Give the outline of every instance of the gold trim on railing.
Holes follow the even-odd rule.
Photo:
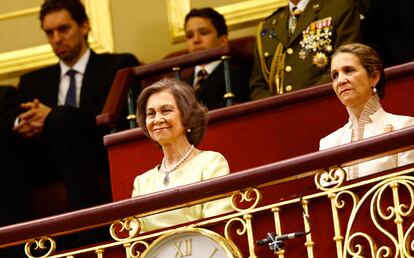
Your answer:
[[[281,235],[282,233],[281,223],[280,218],[280,214],[281,210],[279,207],[275,207],[270,210],[273,212],[274,222],[275,224],[276,234]],[[275,254],[277,254],[279,258],[284,258],[284,256],[285,250],[283,249],[281,250],[275,250]]]
[[[33,239],[26,243],[25,248],[25,253],[29,258],[48,257],[53,254],[56,249],[56,243],[52,238],[48,237],[44,237],[40,239],[39,240]],[[44,253],[39,256],[36,256],[32,254],[33,249],[34,250],[39,251],[39,253]],[[45,244],[49,242],[49,245]]]
[[[337,167],[329,168],[328,170],[324,170],[317,173],[314,178],[315,185],[321,190],[324,191],[335,189],[343,185],[343,184],[346,180],[347,176],[347,173],[341,166]]]
[[[334,231],[335,236],[334,234],[333,240],[335,241],[337,252],[337,258],[342,258],[343,248],[343,243],[344,237],[341,232],[341,226],[339,217],[338,212],[339,209],[343,209],[345,206],[345,201],[340,198],[345,194],[346,194],[350,195],[353,201],[353,210],[356,206],[358,202],[358,196],[350,191],[345,190],[345,191],[340,192],[336,193],[328,193],[328,197],[331,201],[331,207],[333,219]]]
[[[236,212],[204,220],[187,225],[161,231],[149,232],[145,235],[137,234],[140,228],[138,218],[130,217],[112,222],[110,229],[110,234],[116,241],[103,245],[91,247],[57,255],[53,255],[54,250],[44,257],[76,257],[81,254],[95,252],[98,257],[104,257],[103,252],[112,248],[123,248],[126,258],[143,258],[142,254],[151,247],[154,239],[163,239],[162,235],[171,235],[175,232],[194,230],[219,223],[224,225],[223,237],[230,246],[239,249],[240,243],[248,244],[248,257],[257,257],[256,242],[254,235],[254,222],[255,214],[269,213],[274,218],[275,232],[279,235],[288,232],[282,232],[283,222],[280,215],[294,205],[302,205],[303,232],[309,232],[311,228],[312,208],[313,203],[328,198],[332,210],[333,240],[337,250],[333,257],[343,258],[352,256],[357,257],[413,257],[414,243],[411,239],[414,226],[411,222],[414,214],[414,177],[406,176],[414,172],[414,167],[361,181],[349,182],[345,186],[336,187],[323,191],[318,191],[300,198],[293,198],[266,205],[259,206],[263,194],[260,188],[250,188],[243,191],[231,193],[234,207]],[[358,229],[358,215],[367,213],[368,209],[370,216],[364,215],[364,220],[371,220],[374,228],[378,229],[379,234],[371,235]],[[307,234],[305,244],[308,258],[314,257],[314,248],[318,246],[317,237]],[[45,241],[53,241],[48,237],[38,241],[32,240],[26,244],[26,251],[36,246],[44,246]],[[388,246],[375,240],[382,233],[392,244]],[[290,256],[284,249],[275,252],[279,258]],[[346,214],[339,215],[338,211],[346,208]],[[360,188],[368,188],[364,194],[360,192]],[[151,215],[160,211],[145,213],[145,215]],[[211,201],[211,197],[199,202]],[[314,176],[315,172],[307,175]],[[280,180],[272,183],[279,184]],[[266,186],[272,185],[270,181]],[[405,194],[403,199],[400,194]],[[340,230],[346,226],[346,230]],[[123,232],[123,236],[117,234]],[[52,242],[51,246],[56,247]],[[385,228],[384,223],[388,223]]]
[[[141,226],[141,221],[135,217],[129,217],[121,220],[118,220],[111,224],[109,231],[112,238],[117,241],[122,241],[126,239],[130,239],[137,236],[141,231],[142,225]],[[117,235],[121,233],[121,236]]]
[[[306,200],[302,200],[302,203],[301,203],[303,210],[303,214],[304,226],[305,232],[311,232],[310,218],[308,205],[310,201]],[[304,245],[306,246],[308,255],[309,258],[313,258],[314,256],[313,248],[315,244],[313,240],[312,241],[312,237],[311,233],[310,233],[306,235],[306,241]]]
[[[414,216],[414,177],[408,176],[397,176],[399,177],[390,178],[376,184],[368,191],[364,195],[353,210],[350,216],[346,233],[345,242],[344,258],[349,254],[352,256],[365,257],[381,257],[413,257],[407,249],[407,245],[412,247],[411,237],[408,237],[414,225],[414,221],[409,225],[404,225],[405,219]],[[373,236],[353,229],[354,223],[357,222],[357,217],[365,207],[369,207],[370,217],[365,219],[367,224],[370,219],[375,227],[379,232]],[[381,234],[389,240],[392,245],[390,246],[385,243],[375,241]],[[409,195],[409,198],[401,199],[404,193]],[[390,203],[386,197],[392,195],[392,203]],[[364,246],[363,243],[368,243],[368,246]],[[405,228],[408,228],[405,233]],[[393,231],[398,233],[393,234]]]
[[[137,242],[133,242],[130,246],[128,245],[129,243],[124,244],[124,246],[126,249],[127,253],[127,257],[138,258],[143,253],[138,251],[138,246],[141,245],[144,247],[144,250],[148,249],[149,245],[147,242],[143,241],[135,241]]]
[[[262,197],[260,192],[258,189],[254,188],[249,188],[243,192],[239,191],[233,193],[231,200],[232,200],[231,205],[233,209],[239,212],[240,212],[253,209],[257,207],[257,206],[260,202]],[[243,205],[242,204],[250,205],[247,207],[240,208],[239,205]]]

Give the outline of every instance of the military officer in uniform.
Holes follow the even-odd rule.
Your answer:
[[[252,99],[259,99],[329,82],[330,80],[329,73],[330,55],[342,44],[359,41],[360,18],[357,3],[353,0],[290,0],[287,6],[279,9],[259,24],[257,35],[254,66],[250,80],[250,95]]]

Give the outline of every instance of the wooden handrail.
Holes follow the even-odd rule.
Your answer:
[[[221,177],[150,194],[134,198],[50,217],[0,228],[0,247],[24,242],[35,237],[47,235],[56,235],[61,232],[78,231],[82,229],[110,223],[118,219],[138,214],[147,213],[151,211],[164,209],[168,207],[185,204],[213,196],[229,193],[233,191],[261,185],[277,180],[307,172],[326,168],[371,156],[377,156],[382,153],[387,153],[414,148],[414,126],[404,129],[333,148],[304,155],[274,163],[242,171]]]
[[[252,113],[273,108],[302,102],[308,100],[316,99],[316,98],[335,94],[330,83],[328,83],[321,85],[312,87],[297,91],[256,101],[252,101],[239,104],[230,108],[225,108],[214,110],[209,112],[209,121],[211,122],[229,119],[230,118],[239,116],[247,112]],[[109,135],[104,137],[104,143],[106,147],[131,141],[145,137],[140,128],[135,128],[121,132],[120,132],[115,135]],[[410,74],[414,74],[414,62],[408,63],[392,67],[386,69],[385,73],[387,80],[390,80],[402,77]]]
[[[394,79],[397,78],[402,77],[406,75],[414,74],[414,60],[413,62],[409,62],[404,64],[398,65],[391,67],[385,69],[385,76],[386,80]]]
[[[155,75],[161,74],[167,72],[171,72],[174,67],[186,68],[194,66],[201,63],[205,63],[220,59],[223,56],[231,56],[234,61],[241,63],[247,63],[251,62],[251,55],[248,53],[236,47],[224,46],[222,47],[215,48],[167,59],[136,67],[126,68],[121,70],[117,73],[113,82],[102,112],[96,118],[97,126],[103,126],[112,127],[118,122],[121,109],[126,100],[127,90],[132,86],[134,81],[140,80]]]
[[[217,121],[224,120],[234,117],[237,117],[243,114],[249,113],[253,113],[269,109],[288,105],[328,95],[334,94],[330,83],[305,89],[298,91],[296,91],[282,95],[268,98],[260,100],[241,103],[230,108],[224,108],[213,110],[209,112],[209,123]],[[123,131],[113,134],[104,136],[104,145],[107,147],[114,145],[132,141],[135,139],[140,139],[141,137],[145,137],[140,128],[135,128]]]
[[[219,59],[222,56],[229,55],[239,62],[249,62],[251,55],[235,47],[226,46],[193,53],[164,60],[141,66],[128,68],[122,70],[118,72],[111,87],[107,100],[103,109],[102,113],[96,117],[97,125],[112,127],[119,121],[119,117],[122,105],[125,101],[128,88],[132,86],[134,78],[142,79],[160,73],[172,71],[173,67],[187,68],[203,62],[208,62]],[[266,108],[270,105],[281,105],[312,98],[316,96],[335,94],[331,88],[331,83],[309,88],[299,91],[273,97],[279,99],[275,103],[270,97],[268,101],[263,101],[254,108],[262,109]],[[387,80],[395,79],[410,74],[414,74],[414,62],[410,62],[385,69],[385,75]],[[241,104],[238,109],[233,109],[232,112],[242,112],[246,108],[250,109],[260,102]],[[217,111],[213,111],[211,115],[211,120],[223,118],[226,116],[216,116]]]

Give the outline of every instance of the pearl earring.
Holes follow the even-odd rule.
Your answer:
[[[377,92],[377,90],[374,86],[372,90],[373,94],[376,94]]]
[[[189,134],[191,131],[190,127],[189,129],[186,130]]]

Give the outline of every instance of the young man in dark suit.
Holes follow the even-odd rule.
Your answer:
[[[189,53],[222,46],[228,44],[228,32],[224,17],[212,8],[203,8],[201,9],[193,9],[186,15],[184,28],[186,37],[187,48]],[[224,96],[226,92],[224,74],[224,66],[223,61],[219,60],[206,64],[202,64],[195,67],[192,77],[185,80],[196,89],[197,98],[210,110],[227,106]],[[237,103],[249,100],[249,81],[250,71],[249,67],[245,67],[230,63],[230,70],[232,91],[235,95],[234,102]]]
[[[118,70],[126,67],[137,66],[139,61],[131,54],[96,54],[88,46],[87,39],[90,28],[89,21],[82,3],[78,0],[46,0],[41,7],[40,15],[41,25],[54,52],[59,59],[59,63],[27,74],[22,76],[18,87],[20,106],[8,111],[8,118],[6,127],[14,131],[12,135],[18,147],[17,155],[24,166],[22,173],[28,181],[28,187],[57,179],[63,180],[69,199],[69,209],[74,210],[88,207],[110,201],[109,171],[107,158],[102,138],[107,131],[96,126],[95,117],[101,112],[114,77]],[[106,178],[106,184],[99,183],[98,178]],[[5,140],[0,139],[0,144],[4,144]],[[102,184],[107,186],[102,190]]]

